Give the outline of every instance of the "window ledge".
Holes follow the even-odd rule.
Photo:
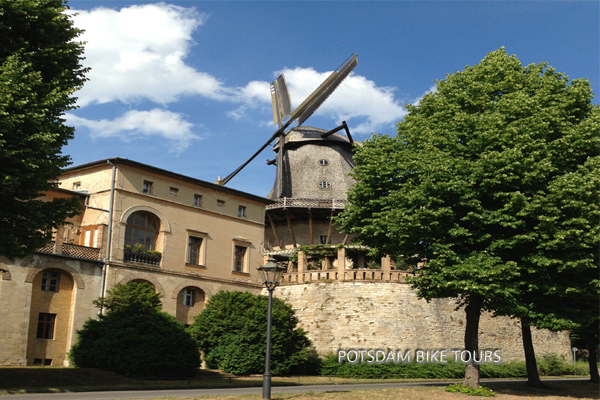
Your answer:
[[[250,273],[249,272],[233,271],[234,270],[230,271],[234,274],[239,275],[250,276]]]
[[[185,266],[190,267],[205,269],[208,268],[204,265],[200,264],[196,264],[188,263],[186,261]]]

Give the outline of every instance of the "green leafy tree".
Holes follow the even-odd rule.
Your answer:
[[[108,297],[102,297],[92,303],[102,310],[111,311],[116,311],[128,309],[143,313],[154,311],[160,311],[162,307],[160,296],[152,285],[144,283],[132,282],[125,285],[121,284],[116,284],[112,289],[108,291]]]
[[[355,185],[349,193],[349,205],[337,220],[345,232],[358,234],[360,242],[377,250],[382,255],[405,256],[411,264],[421,260],[427,262],[410,281],[421,298],[456,298],[458,306],[464,306],[466,314],[465,350],[478,352],[478,326],[482,309],[524,319],[524,336],[530,323],[538,323],[530,306],[521,304],[524,296],[531,296],[527,304],[539,303],[549,287],[536,288],[534,256],[546,239],[532,235],[540,223],[541,211],[531,204],[547,194],[549,184],[562,175],[572,172],[598,153],[598,130],[591,129],[590,116],[595,110],[591,103],[592,94],[587,80],[572,80],[543,63],[523,66],[517,58],[500,49],[489,54],[478,64],[451,75],[436,83],[436,90],[424,96],[418,104],[406,106],[410,113],[398,125],[397,137],[375,136],[356,151]],[[472,387],[479,386],[479,366],[472,362],[466,365],[465,384]],[[527,362],[535,367],[535,359],[526,351]],[[550,279],[545,279],[543,285],[556,284]]]
[[[69,164],[69,157],[60,153],[61,149],[73,135],[73,128],[65,126],[63,116],[65,111],[75,108],[74,92],[83,85],[86,69],[81,66],[83,46],[76,40],[81,31],[73,27],[72,21],[64,12],[67,7],[62,0],[0,0],[0,161],[0,176],[2,188],[0,194],[0,254],[12,258],[20,257],[35,251],[50,241],[52,228],[59,226],[79,209],[79,199],[59,199],[48,202],[36,200],[43,192],[56,187],[56,180],[63,168]]]
[[[543,299],[530,305],[532,318],[537,326],[555,330],[566,327],[576,334],[586,346],[589,352],[590,377],[592,382],[599,382],[596,353],[598,347],[600,315],[600,262],[599,258],[600,238],[600,211],[599,207],[600,173],[600,155],[590,158],[575,171],[560,176],[549,184],[547,196],[537,196],[530,205],[539,216],[540,223],[532,234],[539,237],[537,251],[530,256],[530,264],[535,267],[529,270],[531,284],[523,299]],[[589,119],[588,128],[600,137],[600,109],[596,107]],[[545,291],[544,296],[538,296],[541,290]]]
[[[202,313],[195,317],[193,324],[188,328],[193,337],[197,340],[204,359],[210,368],[218,368],[237,375],[245,375],[264,372],[265,359],[268,298],[247,293],[220,291],[211,297]],[[273,298],[272,325],[271,371],[275,376],[292,373],[315,372],[309,369],[315,367],[315,358],[305,331],[297,327],[298,321],[292,308],[281,300]]]
[[[117,284],[108,294],[107,298],[96,301],[97,306],[102,303],[108,311],[106,315],[100,315],[98,320],[89,319],[78,333],[78,339],[69,354],[69,358],[77,367],[106,369],[126,376],[155,378],[164,377],[187,377],[195,375],[200,365],[200,358],[196,343],[177,320],[173,316],[160,311],[160,296],[150,284],[131,282],[125,285]]]

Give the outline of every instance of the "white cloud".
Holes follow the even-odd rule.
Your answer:
[[[228,87],[218,78],[197,70],[184,62],[194,43],[193,34],[197,27],[205,23],[209,16],[194,9],[159,3],[128,6],[119,10],[96,8],[89,11],[72,10],[74,24],[86,32],[79,38],[86,43],[84,65],[92,68],[87,76],[89,80],[77,94],[79,107],[115,102],[130,103],[147,100],[163,105],[178,101],[185,95],[202,97],[236,106],[225,114],[236,121],[247,114],[260,109],[260,125],[264,124],[264,116],[271,113],[271,98],[268,81],[252,81],[242,87]],[[362,76],[351,74],[315,114],[340,122],[346,120],[355,134],[366,134],[389,128],[407,113],[394,97],[394,87],[377,87],[375,83]],[[196,137],[191,130],[193,126],[179,114],[157,109],[148,112],[131,111],[117,118],[94,121],[69,115],[71,124],[88,127],[96,137],[119,137],[125,140],[130,137],[157,135],[173,141],[175,151],[182,151]],[[293,104],[296,108],[331,72],[318,72],[311,68],[284,69]],[[152,124],[146,122],[155,119]]]
[[[323,104],[315,114],[332,118],[338,123],[345,119],[351,125],[351,119],[362,119],[364,122],[352,127],[352,132],[359,134],[368,134],[393,124],[403,118],[406,112],[392,94],[395,88],[387,87],[377,87],[375,83],[359,75],[351,74]],[[289,90],[293,108],[298,107],[332,72],[320,73],[311,68],[299,68],[283,70]],[[246,87],[238,89],[238,96],[248,104],[271,103],[270,94],[268,82],[254,82],[249,83]],[[235,116],[240,115],[238,109]],[[310,121],[305,124],[310,125]]]
[[[225,90],[219,80],[208,74],[197,71],[185,64],[184,59],[193,43],[192,32],[206,21],[208,15],[198,12],[193,8],[187,8],[161,3],[130,6],[119,11],[105,8],[97,8],[90,11],[72,10],[75,26],[85,30],[80,39],[86,41],[84,66],[92,68],[87,76],[89,80],[77,94],[79,106],[85,106],[91,103],[106,103],[116,101],[129,102],[147,99],[160,104],[165,104],[176,101],[181,94],[196,94],[222,101],[226,96]]]
[[[90,120],[73,115],[69,113],[65,115],[68,124],[77,127],[83,126],[89,129],[92,137],[117,137],[126,142],[136,139],[157,136],[170,140],[173,144],[170,151],[178,153],[186,149],[193,140],[197,140],[200,138],[192,133],[193,124],[184,120],[183,115],[159,109],[154,109],[150,111],[140,111],[132,110],[113,120],[101,119],[103,120]]]

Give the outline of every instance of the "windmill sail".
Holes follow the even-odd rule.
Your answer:
[[[350,73],[357,64],[358,66],[357,55],[354,53],[317,88],[291,115],[291,120],[297,120],[299,125],[303,124],[322,104],[335,90],[340,84]]]
[[[291,109],[291,102],[287,86],[284,75],[282,73],[270,86],[271,90],[274,124],[281,127],[284,119],[290,115]]]
[[[274,81],[271,85],[271,92],[273,108],[274,123],[279,125],[279,129],[275,132],[267,142],[244,163],[234,171],[222,180],[217,181],[220,185],[226,185],[231,179],[257,156],[276,138],[280,138],[281,145],[277,160],[278,162],[278,172],[281,168],[281,160],[283,149],[285,133],[285,129],[296,119],[299,125],[305,122],[335,90],[340,84],[350,73],[357,64],[358,66],[357,55],[354,53],[337,69],[295,110],[290,115],[291,103],[286,83],[283,74]],[[281,178],[279,174],[277,180],[281,189]],[[283,122],[288,116],[290,117],[285,123]]]

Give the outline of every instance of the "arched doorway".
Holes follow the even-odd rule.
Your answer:
[[[36,274],[32,282],[32,288],[28,338],[26,357],[28,365],[64,366],[69,336],[69,328],[71,324],[71,307],[74,284],[72,274],[60,269],[47,268],[40,271]]]

